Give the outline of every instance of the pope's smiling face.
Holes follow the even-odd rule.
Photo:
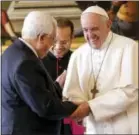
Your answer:
[[[86,40],[93,48],[97,48],[97,49],[101,47],[107,37],[110,30],[111,25],[111,21],[107,19],[107,18],[97,14],[93,13],[84,13],[81,17],[81,23],[84,35],[84,36]]]

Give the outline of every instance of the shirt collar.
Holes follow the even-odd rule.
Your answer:
[[[113,35],[111,31],[108,33],[108,35],[106,39],[102,45],[100,49],[101,50],[105,48],[106,47],[108,47],[111,42],[112,38]]]
[[[23,39],[21,38],[18,39],[23,42],[24,44],[25,42],[25,45],[31,49],[35,55],[39,58],[38,54],[37,53],[33,47],[27,42]]]

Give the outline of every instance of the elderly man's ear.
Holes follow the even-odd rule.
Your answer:
[[[47,34],[39,34],[38,37],[39,41],[43,41],[46,35]]]

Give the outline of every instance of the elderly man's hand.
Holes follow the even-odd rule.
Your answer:
[[[89,104],[86,102],[81,103],[80,105],[79,104],[75,102],[75,104],[76,104],[79,105],[78,107],[71,115],[70,117],[75,120],[78,121],[80,121],[85,117],[89,115],[90,109]]]

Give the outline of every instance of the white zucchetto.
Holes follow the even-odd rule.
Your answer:
[[[102,8],[96,5],[95,6],[91,6],[86,9],[82,12],[82,15],[86,13],[93,13],[101,15],[109,19],[109,17],[106,11]]]

